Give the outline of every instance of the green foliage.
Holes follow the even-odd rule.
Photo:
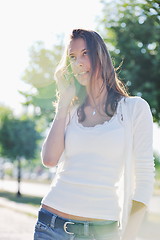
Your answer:
[[[31,159],[32,159],[36,156],[38,144],[37,145],[39,139],[41,139],[41,135],[39,133],[36,129],[36,125],[34,120],[30,118],[29,118],[25,115],[21,116],[21,118],[17,119],[13,116],[12,112],[4,107],[0,107],[2,108],[0,109],[2,114],[0,120],[0,152],[1,156],[9,159],[12,161],[19,160],[17,161],[17,165],[18,175],[17,173],[18,187],[17,196],[20,197],[21,195],[20,191],[21,171],[21,163],[23,163],[22,158]]]
[[[154,157],[155,167],[160,169],[160,155],[159,154],[155,152],[154,155]]]
[[[18,159],[16,158],[24,157],[28,159],[30,159],[34,157],[36,152],[37,146],[37,140],[40,139],[40,135],[35,129],[35,122],[29,119],[21,120],[13,118],[9,119],[10,118],[5,118],[0,129],[0,135],[1,151],[1,155],[5,157],[7,157],[13,160]]]
[[[113,58],[116,66],[123,62],[121,70],[119,73],[119,77],[123,80],[129,89],[130,95],[140,95],[149,102],[154,117],[154,121],[160,124],[160,84],[160,56],[158,53],[160,49],[159,45],[160,41],[160,24],[159,26],[160,14],[158,1],[152,1],[146,0],[142,1],[136,0],[123,0],[110,3],[106,1],[102,1],[103,5],[103,17],[100,19],[99,30],[102,34]]]
[[[34,108],[34,114],[36,118],[40,118],[44,115],[49,123],[53,118],[55,109],[51,103],[56,101],[56,90],[57,86],[53,78],[55,69],[60,59],[62,52],[63,46],[61,40],[60,43],[54,46],[52,50],[45,49],[43,42],[38,42],[33,45],[30,50],[30,61],[28,66],[24,73],[22,80],[30,84],[31,86],[31,92],[20,92],[26,99],[23,105],[28,106],[32,105]]]
[[[10,108],[3,105],[0,105],[0,128],[5,118],[9,118],[13,117],[13,114],[11,109]]]

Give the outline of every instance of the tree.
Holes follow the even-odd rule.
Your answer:
[[[159,52],[160,34],[160,27],[159,22],[160,18],[158,1],[142,0],[144,1],[134,0],[119,0],[111,3],[107,1],[102,1],[103,7],[103,12],[102,17],[99,21],[99,30],[102,34],[114,60],[116,66],[123,62],[119,76],[127,86],[131,95],[140,95],[149,102],[153,115],[155,123],[156,121],[160,126],[160,80],[160,57],[158,53]]]
[[[17,160],[18,162],[18,174],[17,178],[18,182],[18,190],[17,195],[19,196],[21,195],[20,191],[21,171],[21,158],[23,157],[28,159],[32,159],[35,155],[37,147],[37,142],[40,138],[40,134],[36,131],[36,127],[34,121],[30,119],[26,119],[22,120],[18,119],[5,117],[3,120],[0,130],[0,134],[1,154],[2,156],[7,157],[13,161]]]
[[[8,107],[4,105],[0,105],[0,129],[2,125],[4,120],[7,116],[7,118],[12,118],[13,116],[12,110]],[[3,167],[5,162],[5,158],[1,158],[0,174],[1,178],[5,177],[4,176],[4,167]],[[1,154],[1,149],[2,147],[0,142],[0,152]]]
[[[34,114],[37,118],[45,116],[45,117],[49,123],[54,117],[54,108],[52,104],[56,99],[56,91],[57,87],[53,77],[55,68],[59,62],[61,55],[63,47],[62,40],[62,35],[59,39],[59,44],[54,45],[52,50],[45,49],[43,42],[38,42],[33,45],[30,50],[30,60],[29,64],[24,73],[22,80],[30,84],[31,86],[31,92],[19,92],[24,96],[26,100],[22,105],[28,106],[32,105],[34,108]]]
[[[5,117],[9,118],[13,117],[13,115],[12,111],[9,107],[2,105],[0,105],[0,128],[3,122],[4,118],[7,118]]]

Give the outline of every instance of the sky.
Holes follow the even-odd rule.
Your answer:
[[[29,62],[29,48],[37,41],[43,41],[46,48],[51,48],[59,35],[64,32],[65,36],[74,28],[80,28],[95,29],[96,23],[94,20],[95,16],[100,14],[101,5],[99,0],[82,0],[78,1],[74,0],[32,0],[6,0],[4,1],[0,1],[0,27],[1,31],[0,46],[0,55],[1,67],[0,71],[2,84],[0,90],[0,102],[10,106],[14,109],[15,113],[19,113],[21,110],[20,102],[24,100],[17,90],[24,90],[28,87],[21,79],[23,73]]]
[[[23,110],[21,104],[24,99],[18,92],[18,90],[28,90],[30,87],[22,81],[22,76],[26,67],[28,66],[29,60],[29,48],[37,41],[43,41],[46,48],[51,48],[57,40],[57,36],[62,34],[66,37],[73,28],[83,28],[96,30],[97,25],[96,18],[101,15],[102,5],[99,0],[45,0],[6,0],[4,1],[0,0],[0,27],[1,31],[0,46],[0,60],[1,64],[0,71],[1,80],[0,95],[0,104],[3,104],[12,108],[15,114],[20,114]],[[154,124],[154,148],[159,151],[160,130]]]

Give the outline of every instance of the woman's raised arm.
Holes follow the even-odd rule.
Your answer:
[[[57,83],[59,91],[59,95],[60,97],[58,102],[57,111],[50,130],[48,135],[46,138],[42,147],[41,156],[43,164],[48,167],[52,167],[56,166],[64,150],[64,142],[65,128],[67,120],[67,117],[72,99],[75,97],[75,89],[73,77],[68,75],[63,74],[60,70],[57,74]],[[66,78],[70,78],[68,82]]]

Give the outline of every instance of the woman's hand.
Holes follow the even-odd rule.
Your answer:
[[[75,96],[76,94],[76,90],[74,82],[74,76],[72,72],[71,67],[66,67],[66,69],[61,69],[56,72],[56,77],[58,89],[59,97],[60,101],[63,101],[63,104],[68,105],[70,104],[72,100]]]
[[[122,240],[135,240],[138,232],[143,220],[146,210],[146,205],[140,202],[134,201],[133,199],[132,204],[132,206],[130,214],[126,228],[124,234],[122,238]]]

